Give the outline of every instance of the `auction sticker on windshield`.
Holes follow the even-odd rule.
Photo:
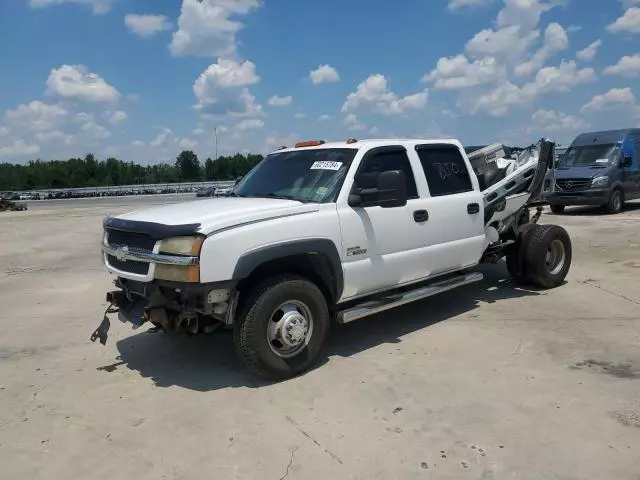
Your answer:
[[[340,168],[343,164],[343,162],[328,161],[315,161],[310,168],[311,169],[335,170],[336,171],[340,169]]]

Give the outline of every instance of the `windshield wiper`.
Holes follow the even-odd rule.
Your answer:
[[[268,198],[288,200],[297,201],[303,203],[309,203],[313,200],[307,200],[298,198],[292,195],[283,194],[279,194],[272,192],[271,193],[263,194],[250,195],[250,197],[257,198]]]

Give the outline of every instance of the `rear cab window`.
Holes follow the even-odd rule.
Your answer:
[[[455,145],[445,144],[422,144],[415,147],[417,153],[426,178],[431,197],[435,197],[458,194],[473,191],[473,186],[469,170],[463,156]]]

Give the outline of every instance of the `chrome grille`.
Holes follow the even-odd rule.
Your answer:
[[[151,253],[153,251],[156,241],[151,237],[145,234],[134,232],[128,232],[117,230],[107,230],[107,244],[111,247],[117,248],[126,246],[131,251],[135,251]],[[123,261],[112,255],[107,255],[107,262],[111,267],[120,271],[141,275],[147,275],[150,267],[149,263],[130,260]]]
[[[589,188],[591,184],[591,179],[563,179],[559,180],[556,180],[556,183],[559,188],[564,191],[571,191],[569,192],[585,190]]]

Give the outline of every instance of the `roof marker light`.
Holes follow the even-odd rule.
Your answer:
[[[354,138],[350,138],[346,140],[346,143],[349,144],[357,143],[358,140]]]
[[[326,142],[323,140],[310,140],[312,141],[307,141],[299,142],[295,144],[295,148],[298,148],[316,146],[322,145]]]

